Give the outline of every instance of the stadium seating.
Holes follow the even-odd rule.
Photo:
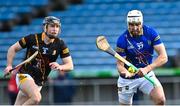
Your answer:
[[[101,34],[106,35],[112,47],[115,48],[116,39],[126,28],[126,15],[129,10],[134,9],[140,9],[144,14],[144,23],[153,27],[156,28],[165,44],[169,56],[173,56],[176,55],[176,51],[179,47],[180,37],[178,37],[180,33],[179,27],[180,23],[179,19],[180,15],[180,2],[177,0],[166,1],[166,0],[119,0],[84,0],[83,4],[74,5],[70,5],[67,10],[61,11],[50,11],[47,15],[52,15],[61,18],[62,26],[62,34],[60,35],[67,43],[71,51],[75,66],[75,70],[90,70],[97,69],[95,70],[115,69],[115,59],[107,54],[100,51],[96,48],[95,41],[96,37]],[[11,32],[0,32],[0,55],[0,61],[2,61],[0,65],[0,71],[4,68],[6,64],[5,60],[8,47],[16,41],[25,35],[38,32],[42,30],[42,22],[43,18],[35,18],[29,25],[17,26],[13,26]],[[13,2],[10,0],[5,0],[8,2],[1,2],[0,5],[4,6],[0,8],[0,13],[4,13],[0,16],[0,20],[10,20],[17,16],[19,12],[23,12],[30,13],[34,6],[41,5],[48,5],[48,0],[13,0]],[[19,53],[21,54],[17,54],[14,64],[16,64],[22,59],[23,53]],[[6,7],[10,5],[17,5],[10,9]]]

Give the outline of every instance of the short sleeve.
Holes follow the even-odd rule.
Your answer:
[[[124,56],[126,56],[125,49],[126,51],[126,43],[125,36],[121,35],[118,39],[116,45],[116,51],[119,55]]]
[[[70,52],[69,49],[63,40],[61,38],[60,43],[60,57],[63,58],[70,56]]]
[[[153,46],[156,45],[163,43],[162,42],[158,33],[152,28],[151,31],[152,38],[152,42]]]
[[[32,46],[32,41],[36,40],[33,38],[35,38],[34,35],[29,35],[27,36],[26,36],[20,39],[19,42],[19,43],[23,49],[24,48],[29,47],[31,44]]]

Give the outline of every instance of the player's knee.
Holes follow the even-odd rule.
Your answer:
[[[34,94],[31,98],[31,100],[32,100],[34,104],[39,104],[42,98],[41,94],[39,93]]]
[[[165,97],[161,97],[157,99],[156,102],[157,105],[164,105],[166,101]]]

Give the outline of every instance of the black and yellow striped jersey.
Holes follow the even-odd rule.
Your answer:
[[[25,59],[26,59],[31,56],[34,52],[38,50],[38,55],[30,62],[23,65],[19,71],[19,73],[25,73],[31,75],[37,85],[43,85],[45,81],[46,81],[49,74],[51,70],[49,63],[54,62],[57,60],[57,59],[59,55],[62,59],[63,58],[70,56],[69,50],[65,43],[62,39],[59,38],[55,38],[52,43],[46,44],[45,45],[44,39],[46,35],[44,34],[46,33],[40,33],[38,34],[31,34],[25,37],[23,37],[20,41],[19,39],[19,44],[20,44],[22,48],[27,48],[26,53]]]

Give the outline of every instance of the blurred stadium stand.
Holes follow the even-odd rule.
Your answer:
[[[165,66],[166,68],[171,68],[175,67],[174,58],[177,54],[176,50],[180,48],[180,29],[180,19],[179,21],[180,13],[180,0],[114,0],[3,0],[0,4],[0,48],[0,60],[1,62],[0,67],[0,71],[4,70],[6,63],[6,54],[9,46],[14,43],[22,37],[31,33],[34,33],[42,31],[42,21],[44,16],[51,15],[55,16],[60,18],[62,23],[62,33],[60,36],[64,39],[71,51],[75,66],[73,73],[76,78],[86,78],[90,77],[101,78],[110,77],[117,78],[118,72],[117,74],[115,62],[116,60],[107,54],[100,51],[96,48],[95,41],[96,37],[101,34],[106,36],[110,43],[113,48],[115,48],[115,43],[118,36],[120,34],[126,29],[126,15],[129,10],[134,9],[138,9],[143,11],[144,17],[144,23],[155,28],[159,33],[166,47],[168,54],[169,58],[169,62]],[[24,52],[21,52],[16,55],[16,57],[14,61],[14,65],[19,63],[23,59]],[[164,70],[156,73],[163,76],[170,75],[175,75],[173,72],[175,73],[179,75],[177,71],[168,73],[169,70],[167,69],[164,74]],[[97,104],[99,99],[97,96],[100,96],[95,93],[94,99]],[[113,81],[112,85],[116,83],[115,80],[110,80]],[[99,89],[96,85],[93,89]],[[115,104],[117,104],[117,98],[115,98]],[[176,91],[175,93],[175,97],[178,98]],[[176,88],[180,86],[175,85]]]

